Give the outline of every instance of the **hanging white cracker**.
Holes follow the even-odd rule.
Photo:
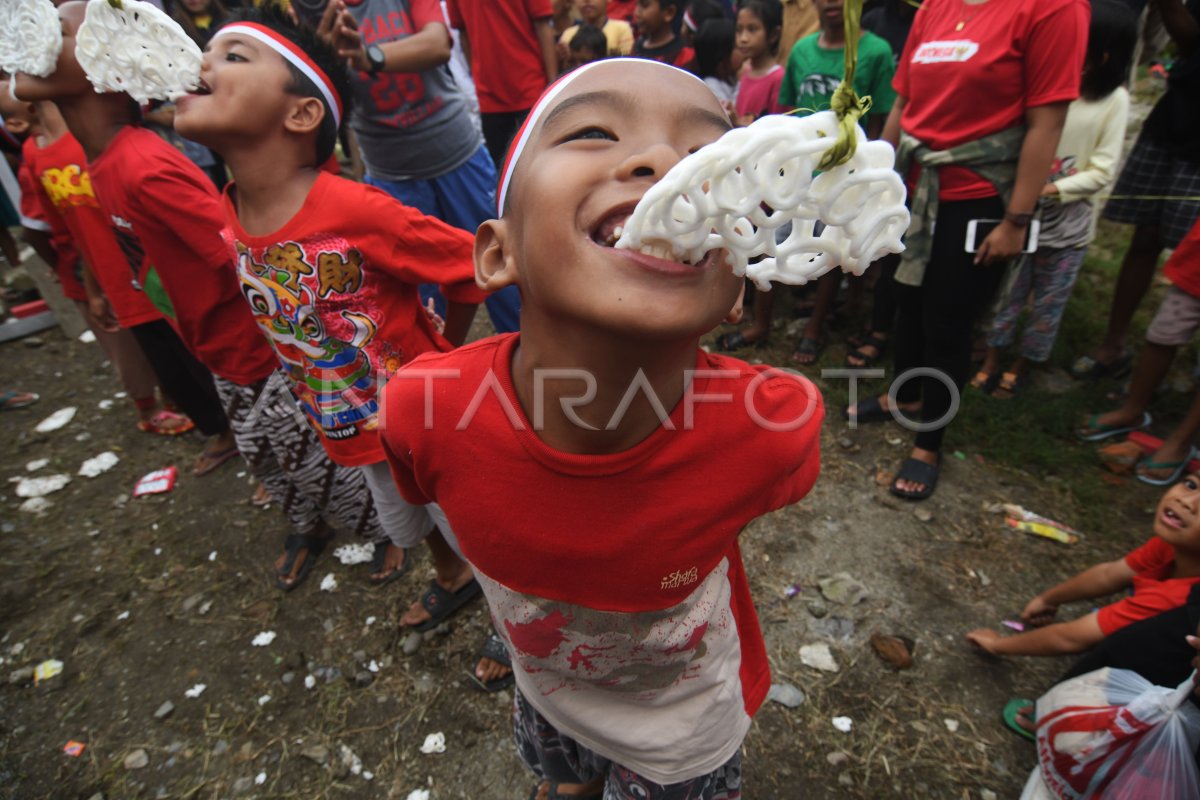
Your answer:
[[[660,254],[667,250],[695,264],[711,249],[727,248],[734,272],[751,278],[764,291],[772,281],[800,285],[836,268],[858,275],[883,254],[902,252],[901,238],[909,224],[905,187],[894,168],[894,152],[888,143],[868,140],[859,128],[856,153],[847,163],[813,176],[818,162],[836,141],[838,130],[836,114],[827,110],[808,116],[772,115],[731,131],[679,162],[642,197],[614,246]],[[792,221],[792,232],[777,245],[776,229]],[[825,225],[819,236],[814,230],[818,220]],[[755,256],[765,256],[755,264],[748,263]]]
[[[62,48],[61,26],[54,4],[49,0],[0,0],[0,69],[11,74],[18,72],[41,77],[45,77],[53,73]]]
[[[142,105],[153,99],[172,100],[195,88],[199,82],[201,51],[180,25],[155,6],[140,0],[89,0],[84,21],[76,35],[76,57],[97,92],[126,92]]]

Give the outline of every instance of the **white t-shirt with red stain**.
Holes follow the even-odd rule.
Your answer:
[[[659,428],[640,443],[620,453],[591,455],[561,452],[544,444],[522,407],[512,384],[510,363],[519,339],[516,334],[485,339],[452,352],[420,356],[396,374],[385,389],[383,443],[401,492],[411,503],[439,502],[485,591],[497,630],[510,648],[518,689],[559,731],[605,757],[661,784],[674,783],[711,772],[735,754],[771,683],[765,648],[738,548],[738,534],[754,518],[797,501],[811,489],[819,470],[819,433],[824,408],[817,390],[802,376],[698,351],[695,377],[688,392]]]

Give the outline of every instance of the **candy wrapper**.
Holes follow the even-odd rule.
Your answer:
[[[149,473],[141,478],[136,484],[132,493],[134,498],[146,495],[166,493],[172,490],[177,479],[178,471],[174,465],[167,468]]]

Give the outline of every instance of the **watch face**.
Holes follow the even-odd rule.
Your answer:
[[[381,48],[377,45],[372,45],[367,48],[366,53],[367,57],[373,68],[377,70],[383,68],[385,61],[385,57]]]

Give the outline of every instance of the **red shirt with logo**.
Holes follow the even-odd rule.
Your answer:
[[[333,461],[350,467],[384,461],[378,433],[379,388],[399,367],[424,352],[449,350],[452,346],[434,328],[421,304],[418,288],[423,282],[440,284],[448,301],[477,304],[487,296],[475,286],[473,235],[403,205],[376,188],[320,172],[299,212],[279,230],[262,236],[250,236],[239,223],[233,198],[235,184],[227,185],[224,205],[226,253],[235,260],[244,298],[283,367],[302,408]]]
[[[214,374],[240,385],[251,385],[266,378],[276,367],[274,356],[245,305],[229,251],[222,240],[223,215],[219,196],[210,179],[177,149],[149,130],[134,125],[123,128],[99,157],[88,165],[100,203],[126,259],[126,269],[178,332],[188,349]]]
[[[471,72],[474,80],[480,108],[483,113],[493,113],[525,111],[531,108],[547,85],[541,50],[533,25],[534,20],[551,18],[553,12],[550,0],[446,0],[449,19],[454,28],[467,31],[471,60]]]
[[[23,160],[17,172],[18,181],[21,192],[20,215],[23,226],[48,233],[56,256],[53,268],[64,296],[70,300],[86,301],[87,297],[81,281],[81,266],[79,254],[59,212],[45,201],[41,187],[31,168],[33,154],[38,149],[33,136],[29,136],[22,145]]]
[[[1133,579],[1133,594],[1124,599],[1099,609],[1096,620],[1105,636],[1133,623],[1185,605],[1192,587],[1200,581],[1200,577],[1170,578],[1175,558],[1174,548],[1161,538],[1156,536],[1124,557],[1125,563],[1136,573]]]
[[[161,319],[162,315],[134,284],[126,261],[112,234],[92,186],[83,149],[73,135],[67,133],[44,147],[33,146],[28,139],[24,148],[25,162],[38,184],[43,209],[54,209],[58,214],[78,253],[82,255],[94,277],[107,298],[120,326],[127,328]]]
[[[893,81],[897,93],[907,100],[901,119],[901,129],[936,150],[946,150],[1023,123],[1027,108],[1077,99],[1086,49],[1090,14],[1089,0],[1011,0],[973,4],[958,0],[927,0],[917,13]],[[972,171],[959,167],[942,167],[940,177],[940,199],[961,200],[996,196],[995,187]]]
[[[448,353],[420,356],[390,379],[384,397],[383,441],[399,490],[411,503],[439,503],[487,596],[496,629],[506,642],[520,691],[558,730],[600,754],[661,784],[674,783],[715,770],[737,750],[771,683],[765,649],[738,546],[739,533],[755,518],[801,499],[817,480],[823,404],[818,392],[804,377],[698,350],[690,389],[654,432],[626,451],[600,455],[568,453],[551,448],[539,437],[513,386],[511,364],[520,334],[490,337]]]

